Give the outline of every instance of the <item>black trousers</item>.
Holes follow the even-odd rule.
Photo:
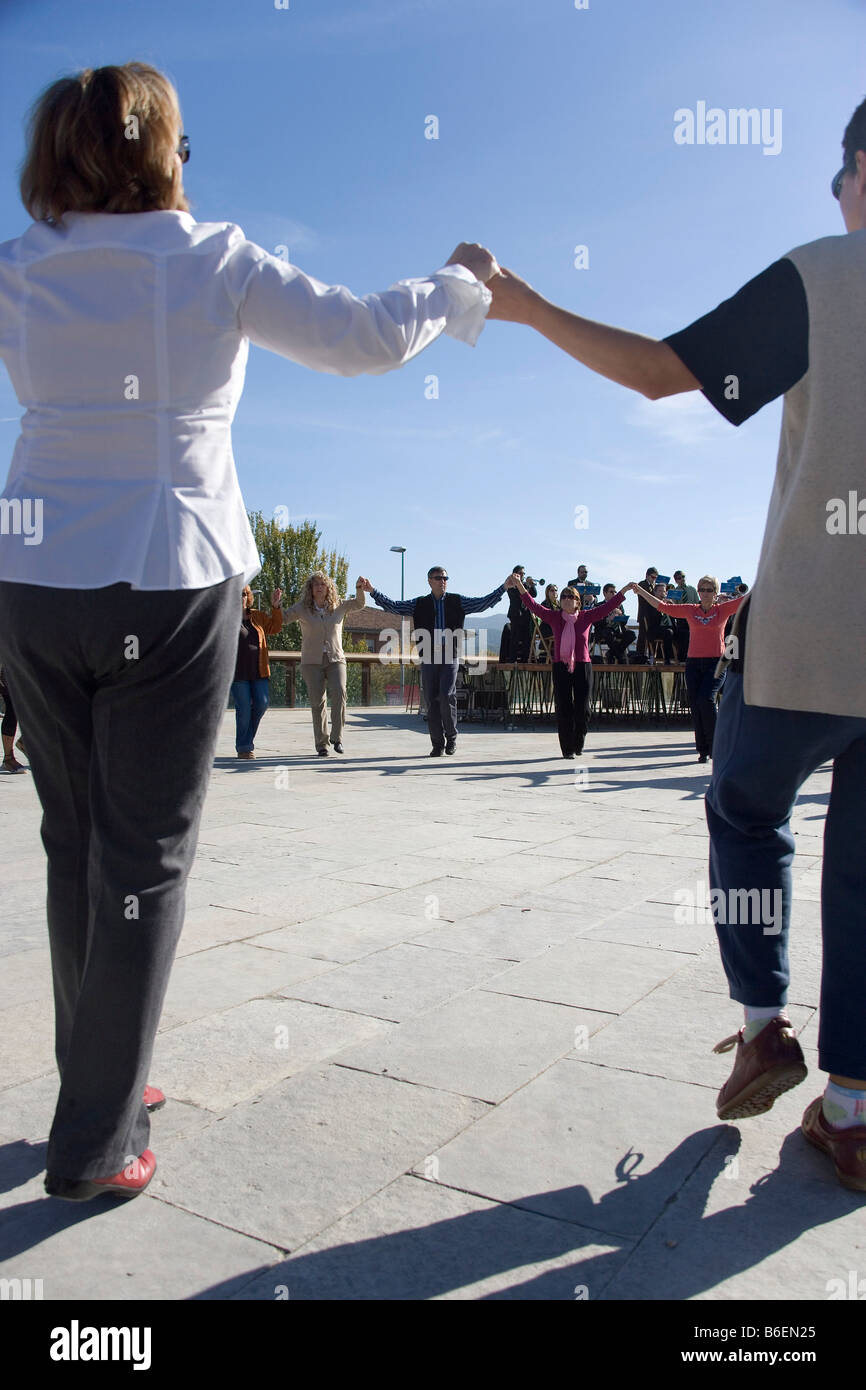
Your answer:
[[[135,591],[125,582],[90,591],[0,582],[0,658],[22,708],[28,760],[43,810],[42,837],[47,856],[47,913],[56,1011],[56,1050],[61,1087],[46,1155],[50,1173],[75,1180],[111,1176],[148,1146],[149,1118],[142,1101],[158,1022],[184,916],[185,884],[194,858],[214,749],[236,663],[242,581],[240,576],[200,590]]]
[[[446,743],[455,741],[457,736],[457,710],[456,685],[459,663],[455,662],[423,663],[421,669],[422,684],[427,707],[428,729],[433,747],[443,748]]]
[[[717,695],[725,680],[725,673],[716,678],[715,672],[719,658],[689,658],[685,661],[685,677],[693,718],[696,748],[699,754],[712,754],[717,715]]]
[[[5,736],[14,737],[17,727],[17,718],[14,706],[7,686],[4,679],[0,678],[0,695],[4,703],[4,711],[0,732]]]
[[[555,661],[552,668],[555,706],[559,741],[563,754],[568,755],[582,751],[589,720],[593,681],[593,670],[591,662],[576,662],[574,672],[569,672],[567,665],[561,661]]]

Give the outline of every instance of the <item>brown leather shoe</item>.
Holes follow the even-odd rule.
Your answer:
[[[829,1124],[823,1114],[823,1097],[819,1097],[810,1104],[804,1113],[801,1125],[802,1131],[807,1140],[832,1158],[838,1180],[847,1188],[857,1191],[866,1192],[866,1126],[860,1125],[847,1128],[838,1128]]]
[[[769,1111],[777,1097],[801,1082],[807,1073],[804,1057],[789,1020],[778,1017],[770,1020],[749,1044],[743,1042],[744,1028],[715,1046],[714,1052],[721,1053],[730,1050],[736,1042],[737,1049],[733,1072],[719,1093],[717,1100],[717,1113],[720,1119],[728,1120],[753,1116]]]

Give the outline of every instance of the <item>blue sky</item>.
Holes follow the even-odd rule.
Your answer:
[[[47,82],[82,67],[139,59],[165,69],[178,87],[193,154],[184,178],[196,218],[235,222],[269,251],[288,245],[290,258],[317,278],[365,293],[438,268],[461,239],[480,241],[550,298],[577,312],[659,337],[687,324],[793,246],[845,230],[829,189],[845,124],[866,91],[862,65],[866,12],[859,0],[729,0],[723,7],[689,0],[594,0],[578,11],[573,0],[291,0],[286,10],[267,0],[153,0],[136,5],[107,0],[5,0],[0,9],[0,241],[19,235],[28,221],[16,193],[26,110]],[[430,564],[448,565],[454,591],[484,594],[516,564],[563,585],[583,560],[598,583],[640,578],[647,566],[753,579],[774,472],[781,405],[776,402],[736,431],[696,393],[653,404],[595,376],[526,328],[492,322],[474,350],[444,338],[398,373],[354,380],[318,375],[254,348],[233,436],[238,473],[248,507],[317,519],[325,542],[347,552],[352,567],[391,595],[399,593],[399,560],[388,547],[406,545],[406,593],[422,592]],[[677,145],[674,112],[700,103],[781,111],[781,150],[771,155],[758,145]],[[8,468],[20,413],[8,379],[0,369],[0,468]],[[588,269],[574,267],[576,245],[588,247]],[[429,115],[439,118],[439,139],[424,138]],[[429,374],[438,376],[438,400],[424,394]],[[578,506],[588,507],[588,528],[573,526]]]

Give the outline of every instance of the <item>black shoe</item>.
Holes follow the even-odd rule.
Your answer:
[[[445,753],[448,755],[453,755],[456,750],[456,740],[446,742],[445,749]]]
[[[343,754],[344,750],[343,746],[341,742],[336,742],[333,746],[335,752],[339,754]]]
[[[441,757],[444,751],[442,746],[436,746],[434,745],[430,753],[429,757]]]
[[[704,753],[700,753],[697,760],[699,764],[703,764],[707,763],[708,759],[708,754]]]
[[[324,757],[329,756],[329,751],[326,745],[317,749],[318,754],[320,757]]]
[[[562,757],[566,759],[574,759],[576,755],[574,752],[563,752]]]

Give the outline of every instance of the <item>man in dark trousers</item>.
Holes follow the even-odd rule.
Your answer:
[[[638,595],[638,635],[635,658],[638,663],[646,662],[646,645],[650,628],[655,617],[655,610]],[[646,570],[645,578],[638,582],[638,586],[649,593],[653,594],[658,576],[658,571],[656,567],[651,567]]]
[[[397,614],[412,616],[413,638],[419,648],[421,659],[421,678],[428,714],[428,729],[432,743],[431,756],[453,755],[456,749],[457,727],[456,684],[465,615],[490,609],[500,600],[509,584],[511,578],[485,597],[473,598],[447,593],[448,574],[444,567],[434,566],[428,572],[429,594],[410,600],[392,600],[374,588],[366,577],[360,581],[381,609]]]
[[[510,662],[529,662],[533,628],[532,616],[522,603],[518,589],[512,586],[509,596],[509,606],[508,615],[510,630]],[[532,578],[525,580],[525,569],[521,564],[513,568],[512,574],[518,577],[525,586],[532,597],[537,597],[537,591]]]
[[[841,1184],[866,1193],[866,766],[866,643],[845,641],[851,632],[862,632],[866,541],[863,456],[866,418],[866,100],[855,111],[843,135],[843,163],[831,183],[848,235],[827,236],[789,251],[709,314],[661,341],[585,319],[553,305],[507,270],[489,282],[494,298],[489,317],[526,323],[589,368],[654,400],[697,389],[728,420],[737,426],[780,395],[784,403],[776,473],[756,579],[734,627],[737,644],[717,727],[713,774],[706,802],[710,839],[710,881],[718,941],[731,995],[746,1011],[742,1028],[715,1048],[721,1053],[736,1047],[733,1071],[718,1096],[717,1112],[724,1121],[760,1114],[806,1076],[806,1062],[786,1011],[794,839],[789,822],[800,788],[814,771],[832,759],[833,778],[825,825],[822,894],[823,965],[818,1043],[819,1068],[829,1074],[826,1090],[809,1104],[801,1120],[804,1137],[831,1160]],[[833,603],[805,626],[800,595],[804,573],[816,592],[833,594]]]

